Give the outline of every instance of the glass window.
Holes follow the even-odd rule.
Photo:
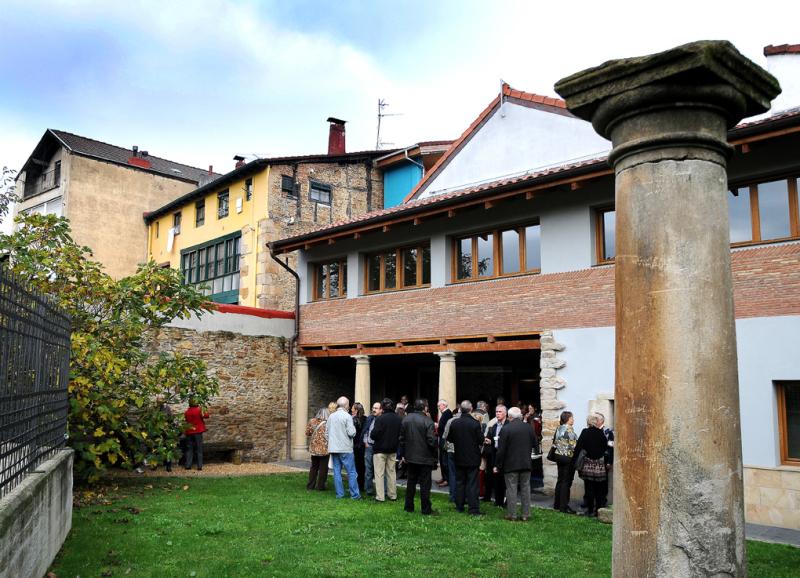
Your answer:
[[[431,282],[431,254],[430,245],[425,245],[422,250],[422,285],[429,285]]]
[[[195,223],[197,227],[204,225],[205,219],[205,199],[197,201],[195,205]]]
[[[791,236],[789,212],[789,203],[788,184],[786,180],[758,184],[758,200],[761,240],[768,240],[784,238]]]
[[[468,238],[462,239],[457,242],[457,279],[469,279],[472,275],[472,260],[473,262],[472,237]]]
[[[403,250],[403,286],[406,287],[417,285],[417,274],[418,252],[417,248],[411,248]]]
[[[503,231],[501,234],[502,250],[502,274],[510,274],[520,272],[520,233],[515,229]]]
[[[384,289],[393,289],[397,287],[397,255],[396,251],[390,251],[384,255],[385,280],[384,285]]]
[[[230,191],[226,190],[218,193],[218,218],[221,219],[227,217],[229,213],[229,192]]]
[[[246,199],[247,201],[251,200],[253,191],[253,178],[249,178],[245,180],[245,185]]]
[[[281,178],[281,191],[288,196],[294,197],[297,195],[296,190],[294,179],[290,176],[282,175]]]
[[[367,258],[367,274],[368,276],[367,291],[380,291],[381,288],[380,283],[381,276],[380,272],[381,264],[381,255],[372,255]]]
[[[525,235],[525,258],[526,262],[525,267],[528,271],[541,269],[541,253],[540,224],[525,227],[524,231]]]
[[[779,428],[781,436],[781,446],[782,462],[797,465],[800,461],[800,382],[796,381],[789,382],[778,382],[779,410]]]
[[[173,224],[174,234],[176,235],[180,234],[181,226],[181,212],[176,212],[173,216]]]
[[[491,233],[486,233],[477,237],[478,250],[477,261],[477,270],[478,276],[494,276],[494,235]]]
[[[730,243],[744,242],[752,240],[752,220],[750,202],[750,189],[746,187],[732,190],[730,196],[728,196],[730,228]]]
[[[326,184],[310,181],[309,188],[309,196],[311,200],[322,204],[331,205],[331,195],[332,187]]]
[[[615,210],[611,209],[598,212],[600,216],[598,225],[600,229],[600,234],[598,238],[600,243],[599,252],[599,262],[603,262],[612,261],[615,257],[616,252],[615,243]]]
[[[339,260],[330,262],[317,264],[314,267],[315,286],[314,284],[314,300],[332,299],[346,296],[346,281],[347,269],[345,260]]]
[[[335,298],[340,296],[339,267],[339,262],[335,262],[328,265],[328,282],[330,290],[330,297]]]

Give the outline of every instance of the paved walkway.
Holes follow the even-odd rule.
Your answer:
[[[748,539],[792,545],[800,548],[800,530],[795,530],[749,523],[746,523],[745,532]],[[541,508],[552,508],[553,498],[548,495],[536,493],[531,495],[532,505]],[[307,471],[310,467],[310,461],[298,460],[279,462],[280,465],[301,469]],[[431,490],[435,493],[448,494],[448,488],[440,488],[434,483]],[[580,506],[580,500],[573,500],[569,503],[574,510],[578,511]],[[406,480],[397,480],[398,486],[405,488]],[[435,481],[440,479],[439,471],[435,470],[433,477]]]

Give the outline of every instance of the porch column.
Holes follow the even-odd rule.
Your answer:
[[[439,375],[439,383],[438,398],[447,400],[449,407],[455,409],[457,406],[456,363],[455,361],[456,353],[451,351],[434,353],[440,358]]]
[[[775,79],[724,41],[694,42],[656,55],[608,62],[559,81],[555,87],[573,114],[592,122],[596,131],[613,142],[609,157],[616,174],[616,416],[617,436],[614,491],[613,576],[746,576],[740,422],[727,197],[726,160],[732,152],[726,132],[742,118],[765,111],[780,89]]]
[[[308,363],[307,358],[298,356],[294,359],[295,369],[295,377],[293,395],[293,432],[292,459],[304,459],[308,457],[307,440],[305,433],[305,429],[308,419],[309,389],[309,380]]]
[[[369,355],[353,355],[352,358],[356,360],[355,383],[354,397],[351,401],[351,407],[356,402],[360,402],[366,408],[370,407],[371,402],[370,397],[371,393],[370,370]]]

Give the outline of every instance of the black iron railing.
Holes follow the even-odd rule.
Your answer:
[[[70,334],[70,319],[44,297],[28,289],[8,274],[0,263],[0,497],[6,494],[27,474],[65,445],[67,420],[67,388],[69,372]]]

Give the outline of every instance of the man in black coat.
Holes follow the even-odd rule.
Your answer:
[[[402,419],[394,412],[394,402],[389,398],[384,398],[382,403],[383,413],[377,417],[372,431],[373,449],[374,480],[376,495],[375,500],[379,502],[385,501],[384,488],[384,476],[386,479],[386,485],[385,490],[389,500],[396,501],[397,497],[396,480],[396,457],[399,444],[399,434]]]
[[[530,485],[531,455],[535,442],[535,434],[532,427],[522,420],[521,410],[513,406],[508,413],[508,419],[500,434],[494,470],[494,472],[503,471],[507,497],[507,510],[506,519],[512,521],[516,520],[517,502],[518,491],[522,504],[522,521],[528,521],[530,514]]]
[[[441,480],[437,483],[441,487],[448,486],[449,477],[446,441],[443,437],[447,422],[453,417],[453,412],[449,409],[447,400],[441,399],[437,405],[439,412],[439,416],[437,430],[437,436],[439,456],[439,462],[441,470]]]
[[[484,442],[486,449],[484,449],[484,454],[487,458],[486,472],[487,476],[487,489],[485,497],[485,501],[490,501],[492,492],[494,495],[496,506],[501,507],[505,506],[505,481],[502,468],[495,468],[497,451],[499,442],[499,437],[503,429],[507,424],[507,419],[506,406],[502,405],[498,405],[495,410],[496,422],[487,429],[486,436]]]
[[[480,515],[478,493],[478,471],[481,459],[481,446],[483,442],[482,428],[477,420],[470,415],[473,409],[470,401],[462,401],[461,406],[461,418],[452,421],[446,440],[454,444],[454,461],[456,468],[456,484],[455,501],[457,511],[464,512],[465,497],[470,515]]]
[[[417,399],[414,404],[413,411],[404,418],[401,425],[399,437],[399,444],[408,468],[405,504],[405,511],[414,513],[414,500],[417,482],[419,483],[422,515],[439,515],[432,510],[430,497],[431,483],[431,471],[436,467],[437,441],[434,431],[433,421],[424,412],[427,403],[421,399]]]

